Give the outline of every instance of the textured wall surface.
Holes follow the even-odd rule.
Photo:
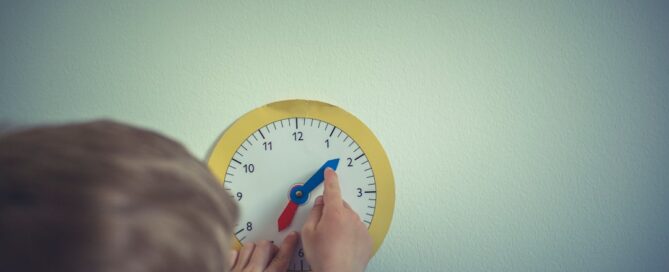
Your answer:
[[[0,5],[0,122],[27,124],[62,122],[108,117],[155,129],[181,141],[202,159],[219,134],[238,117],[253,108],[272,101],[293,98],[316,99],[336,104],[360,117],[375,132],[390,156],[396,179],[397,198],[395,218],[385,242],[368,271],[669,271],[669,108],[669,4],[651,1],[398,1],[282,1],[258,3],[218,1],[206,4],[189,1],[109,1],[94,4],[89,1],[4,1]]]

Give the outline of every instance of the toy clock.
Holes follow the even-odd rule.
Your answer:
[[[323,193],[323,171],[330,166],[339,175],[342,196],[366,225],[373,240],[373,253],[378,250],[389,228],[394,208],[394,181],[389,161],[381,145],[369,128],[353,115],[338,107],[318,101],[300,100],[288,100],[271,103],[248,112],[228,127],[214,145],[207,162],[209,167],[240,207],[240,220],[234,230],[234,248],[240,249],[243,242],[270,240],[279,244],[290,231],[300,231],[317,197]],[[305,258],[303,251],[299,245],[289,266],[289,271],[311,271],[310,267]]]

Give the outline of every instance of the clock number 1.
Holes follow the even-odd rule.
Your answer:
[[[329,140],[330,139],[326,139],[325,142],[327,148],[329,148],[330,145]]]

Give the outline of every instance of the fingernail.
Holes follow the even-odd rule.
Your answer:
[[[315,201],[315,205],[322,205],[324,203],[323,200],[323,196],[321,195],[322,196],[318,196]]]

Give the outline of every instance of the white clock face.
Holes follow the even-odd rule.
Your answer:
[[[279,245],[290,231],[299,232],[311,209],[317,196],[322,195],[323,185],[321,184],[310,193],[306,202],[299,206],[291,224],[279,232],[277,220],[288,203],[290,190],[295,184],[304,184],[327,160],[340,159],[336,171],[339,177],[343,199],[357,212],[363,222],[369,227],[374,217],[376,202],[376,186],[374,172],[363,150],[347,133],[324,121],[308,118],[290,118],[276,121],[258,129],[239,146],[229,164],[223,185],[238,202],[241,213],[239,223],[234,230],[236,238],[242,243],[263,240],[270,240]],[[288,269],[299,271],[311,270],[299,245]]]

